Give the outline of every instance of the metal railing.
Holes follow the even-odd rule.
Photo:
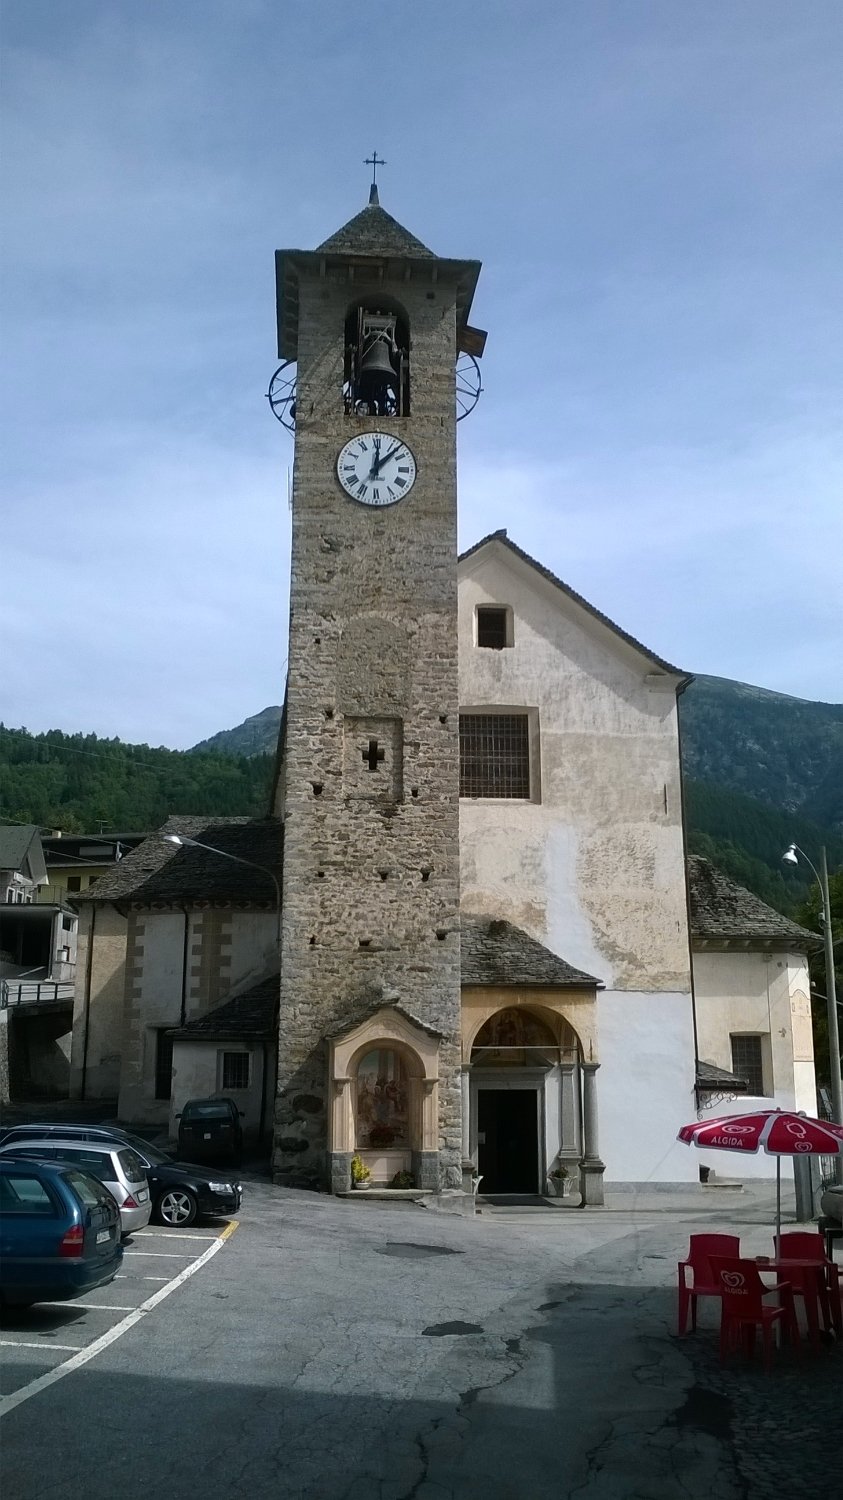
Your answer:
[[[74,993],[74,982],[43,981],[20,981],[0,979],[0,1009],[18,1005],[35,1005],[40,1004],[73,1003]]]

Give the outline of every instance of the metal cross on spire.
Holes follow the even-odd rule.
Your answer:
[[[377,150],[375,149],[371,158],[366,158],[364,164],[372,166],[373,170],[369,199],[370,205],[379,203],[377,184],[376,179],[377,167],[387,164],[385,160],[378,157]]]

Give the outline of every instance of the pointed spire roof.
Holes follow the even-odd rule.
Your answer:
[[[377,197],[377,190],[373,189],[366,207],[317,247],[317,251],[336,254],[391,255],[435,258],[434,253],[382,208]]]

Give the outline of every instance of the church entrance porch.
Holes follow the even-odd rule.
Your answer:
[[[527,1085],[508,1089],[480,1087],[478,1091],[478,1168],[483,1193],[539,1193],[543,1189],[539,1137],[540,1089]]]

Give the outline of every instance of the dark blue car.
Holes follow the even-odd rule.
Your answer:
[[[0,1303],[21,1305],[70,1299],[111,1282],[122,1264],[119,1209],[113,1197],[97,1179],[76,1168],[55,1163],[7,1159],[0,1162]]]

